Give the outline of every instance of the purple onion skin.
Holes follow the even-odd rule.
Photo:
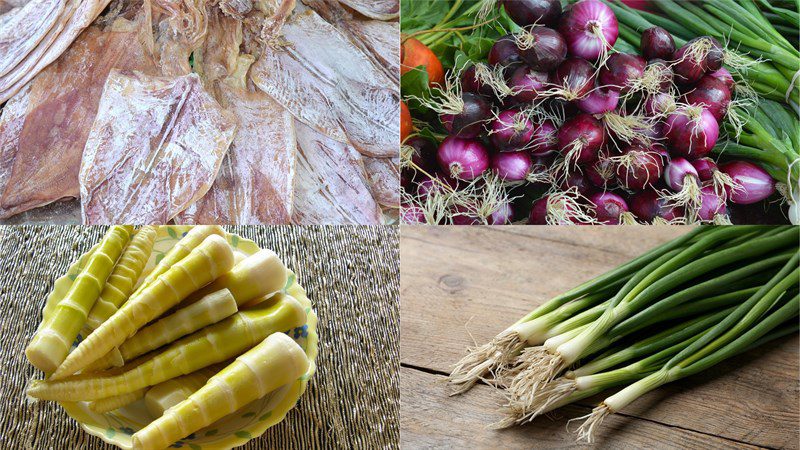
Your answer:
[[[704,182],[712,180],[714,173],[719,170],[717,165],[711,158],[706,157],[693,160],[691,163],[697,172],[699,179]]]
[[[533,69],[544,72],[548,72],[556,68],[566,59],[567,51],[567,46],[561,34],[551,28],[543,27],[536,27],[529,31],[534,37],[534,42],[530,48],[526,49],[520,49],[519,53],[523,61],[529,65]]]
[[[557,134],[558,130],[553,122],[549,120],[544,120],[535,126],[533,132],[532,145],[530,149],[531,154],[535,156],[543,156],[552,154],[558,149]]]
[[[503,152],[507,152],[520,150],[528,146],[533,138],[534,126],[532,122],[525,117],[520,117],[520,111],[516,109],[509,109],[511,110],[501,111],[493,121],[490,126],[492,132],[490,139],[495,148]],[[523,129],[517,130],[514,124],[518,121],[522,121]]]
[[[473,65],[464,70],[461,76],[461,84],[462,92],[468,93],[479,94],[490,99],[494,96],[494,92],[490,86],[481,83],[476,77],[476,67]]]
[[[732,203],[746,205],[751,204],[765,200],[775,192],[775,182],[769,174],[760,167],[752,163],[745,161],[732,161],[719,166],[719,169],[730,176],[741,189],[736,189],[729,193],[729,198]]]
[[[519,93],[514,96],[514,99],[520,102],[531,102],[538,98],[541,92],[544,92],[550,84],[550,73],[537,71],[525,65],[516,68],[511,76],[508,85]]]
[[[551,26],[556,24],[562,13],[561,3],[557,0],[504,0],[502,3],[509,17],[519,26],[524,27],[535,24]]]
[[[666,139],[672,153],[692,159],[703,157],[710,153],[716,143],[719,136],[719,125],[717,120],[711,112],[703,108],[698,121],[696,121],[679,112],[674,113],[667,117],[664,130]]]
[[[597,192],[589,196],[589,200],[596,206],[594,210],[594,216],[597,221],[606,225],[619,225],[621,214],[629,210],[627,203],[622,197],[612,192],[607,191],[605,192]]]
[[[660,92],[660,93],[646,97],[644,107],[646,113],[651,116],[656,116],[661,114],[665,114],[670,106],[675,104],[675,100],[673,96],[664,92]]]
[[[425,197],[435,192],[443,192],[447,189],[441,184],[444,184],[455,190],[458,189],[458,181],[450,177],[443,174],[436,174],[434,180],[423,175],[424,178],[417,184],[417,191],[420,196]]]
[[[464,180],[471,180],[476,178],[483,174],[489,167],[490,159],[488,150],[480,141],[460,138],[451,135],[442,142],[437,152],[437,160],[441,168],[448,174],[456,178]]]
[[[718,122],[722,121],[728,109],[731,99],[731,92],[727,87],[723,81],[711,76],[706,75],[695,85],[694,89],[687,93],[685,97],[687,103],[702,106],[710,112]]]
[[[547,220],[547,205],[549,197],[547,195],[535,201],[532,205],[528,219],[528,224],[535,225],[548,225]],[[559,225],[569,225],[574,223],[568,219],[565,219],[556,224]]]
[[[563,14],[560,21],[559,30],[566,41],[570,55],[590,60],[596,60],[605,52],[614,46],[619,33],[618,22],[612,10],[599,0],[583,0],[571,5]],[[591,29],[592,25],[598,25],[605,40],[605,45],[598,37],[593,34]]]
[[[710,50],[706,58],[701,61],[696,61],[686,56],[688,49],[699,40],[703,39],[712,39],[712,42],[717,42],[711,38],[704,36],[690,40],[676,51],[673,55],[672,60],[676,63],[672,66],[676,81],[685,85],[690,85],[695,83],[701,79],[710,69],[709,64],[709,59],[715,59],[717,54],[715,49]],[[721,59],[720,66],[710,71],[714,71],[721,67]],[[715,55],[713,58],[712,53]]]
[[[401,220],[403,224],[414,225],[423,224],[427,224],[422,208],[414,205],[406,205],[408,204],[402,206]]]
[[[492,155],[491,160],[490,167],[500,178],[510,182],[522,181],[526,179],[531,170],[532,162],[530,155],[523,150],[518,152],[500,152]]]
[[[475,216],[465,208],[461,207],[454,207],[454,213],[451,219],[453,225],[462,225],[460,226],[468,225],[480,225],[481,221]]]
[[[722,215],[727,213],[727,208],[724,201],[716,192],[713,186],[705,186],[700,189],[701,197],[700,207],[697,212],[698,218],[703,221],[712,221],[716,215]]]
[[[557,135],[559,148],[565,151],[572,146],[574,142],[580,141],[581,147],[575,162],[580,164],[584,164],[592,162],[596,160],[599,152],[603,145],[605,132],[601,123],[591,115],[587,114],[580,114],[567,120],[558,131]]]
[[[437,148],[435,144],[427,139],[419,136],[415,136],[406,140],[404,144],[413,148],[414,152],[412,155],[412,162],[417,166],[425,171],[430,173],[436,170],[437,165],[436,160],[436,156]]]
[[[594,76],[595,70],[591,63],[584,59],[578,58],[568,58],[555,70],[552,82],[565,88],[577,96],[582,97],[588,94],[592,89],[594,85]]]
[[[509,34],[501,37],[494,43],[488,54],[488,62],[492,65],[497,65],[508,66],[522,61],[514,36]]]
[[[577,100],[576,104],[581,111],[590,114],[603,114],[615,110],[618,106],[620,94],[618,90],[599,88],[596,87],[584,98]]]
[[[688,160],[678,157],[680,158],[674,158],[666,165],[663,176],[664,181],[669,188],[676,192],[681,190],[685,182],[686,177],[689,176],[699,180],[699,176],[693,165]]]
[[[466,139],[474,138],[480,135],[484,130],[484,124],[491,116],[492,111],[490,103],[478,94],[468,92],[461,94],[464,101],[464,108],[460,114],[452,115],[446,114],[441,116],[442,121],[445,128],[449,133],[455,136]]]
[[[502,205],[487,218],[488,225],[506,225],[510,224],[513,220],[514,216],[514,210],[512,206],[508,201]]]
[[[623,53],[615,53],[610,55],[604,67],[600,70],[599,77],[599,81],[602,86],[609,87],[616,89],[623,93],[629,92],[632,81],[643,77],[645,68],[647,63],[644,59],[636,55],[632,55]]]
[[[593,187],[587,175],[578,171],[571,171],[564,179],[560,185],[560,188],[565,191],[575,188],[581,195],[587,195],[591,191]]]
[[[676,49],[674,39],[670,33],[663,28],[655,26],[643,31],[640,42],[642,55],[648,60],[657,59],[668,59],[672,56]]]
[[[733,92],[735,87],[735,81],[733,77],[729,71],[723,67],[719,69],[708,74],[710,76],[718,79],[724,83],[731,93]]]
[[[647,187],[652,186],[661,178],[664,168],[664,162],[661,155],[657,152],[643,145],[634,144],[627,147],[622,151],[623,155],[631,155],[635,156],[634,162],[626,167],[621,164],[617,166],[616,174],[619,184],[633,191],[640,191]]]
[[[712,37],[707,37],[712,43],[712,47],[709,51],[706,58],[706,72],[713,72],[721,69],[724,61],[724,49],[718,40]]]
[[[652,71],[656,71],[659,75],[660,82],[659,88],[661,92],[668,92],[673,83],[674,77],[674,73],[668,62],[662,59],[653,59],[647,62],[645,69],[645,75]]]
[[[632,198],[630,204],[630,210],[640,221],[651,222],[658,217],[670,221],[683,216],[683,211],[679,208],[666,206],[666,202],[654,189],[648,189],[635,194]]]
[[[607,159],[601,157],[596,161],[585,168],[586,177],[593,186],[603,189],[613,189],[618,187],[613,162]]]

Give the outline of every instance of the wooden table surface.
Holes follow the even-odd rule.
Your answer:
[[[503,396],[493,388],[481,383],[463,396],[447,397],[445,380],[450,368],[474,341],[483,344],[538,304],[649,249],[688,230],[677,227],[404,227],[401,236],[401,448],[575,448],[574,422],[567,430],[567,420],[587,414],[606,396],[590,398],[558,411],[555,417],[540,417],[530,424],[505,430],[492,430],[486,426],[502,417],[496,410]],[[601,448],[626,449],[659,448],[797,448],[799,436],[798,338],[793,335],[719,364],[709,371],[662,387],[641,398],[604,422],[596,445]]]

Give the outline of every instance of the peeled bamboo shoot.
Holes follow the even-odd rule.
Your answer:
[[[123,253],[108,279],[97,301],[90,312],[86,324],[93,330],[114,314],[121,305],[127,300],[134,288],[151,254],[158,228],[154,226],[145,226],[138,230]]]
[[[116,396],[109,397],[89,402],[88,408],[92,411],[101,414],[112,411],[130,404],[144,398],[146,389],[141,389],[136,391]]]
[[[162,416],[133,435],[132,440],[134,449],[162,449],[190,434],[213,423],[253,401],[263,397],[281,386],[294,381],[307,371],[310,363],[303,350],[294,340],[282,333],[276,333],[271,335],[209,380],[201,389],[182,402],[166,411]]]
[[[165,255],[161,260],[146,277],[137,289],[137,293],[142,290],[164,273],[171,267],[187,256],[209,236],[214,235],[225,237],[225,232],[221,227],[216,225],[200,225],[190,229],[185,236],[178,241]]]
[[[225,239],[217,235],[212,235],[207,237],[185,257],[168,269],[142,291],[132,297],[110,318],[91,334],[66,358],[53,375],[52,379],[58,379],[75,373],[96,361],[121,344],[143,326],[183,300],[190,294],[230,270],[233,265],[233,255],[230,247]]]
[[[133,368],[111,376],[76,376],[61,380],[33,381],[27,392],[30,396],[46,400],[69,401],[88,401],[127,393],[168,380],[235,357],[250,349],[271,334],[291,329],[305,323],[306,313],[301,304],[291,296],[285,295],[278,302],[239,312],[221,322],[198,331],[175,342],[158,354]]]
[[[205,385],[209,378],[216,374],[228,364],[223,363],[222,365],[214,365],[183,376],[165,381],[148,389],[144,397],[145,405],[149,413],[155,417],[161,417],[166,410],[182,402]]]
[[[240,306],[262,297],[272,295],[285,287],[288,277],[288,273],[286,267],[275,252],[268,250],[260,250],[234,266],[230,272],[226,273],[207,286],[192,295],[184,301],[183,305],[195,302],[207,294],[223,289],[229,289],[236,300],[236,303]]]
[[[236,313],[237,309],[236,301],[227,288],[208,294],[199,301],[181,309],[149,326],[143,328],[119,347],[122,356],[125,361],[129,361],[136,357],[144,354],[209,325],[216,323]]]
[[[107,232],[96,251],[92,254],[63,299],[59,302],[50,319],[41,326],[26,349],[26,355],[31,364],[46,373],[52,373],[64,361],[75,339],[86,322],[87,316],[101,293],[107,280],[130,238],[132,226],[113,226]]]

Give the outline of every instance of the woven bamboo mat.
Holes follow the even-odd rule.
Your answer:
[[[270,227],[231,227],[227,229],[277,252],[306,289],[319,317],[319,344],[318,369],[297,407],[288,414],[285,420],[241,449],[333,448],[397,448],[399,440],[399,263],[397,227],[312,227],[274,226]],[[104,231],[103,227],[57,226],[0,227],[0,358],[0,449],[104,449],[113,447],[86,433],[53,402],[27,403],[23,390],[29,378],[42,376],[25,359],[24,348],[38,325],[45,299],[55,280],[67,270],[68,265],[99,240]]]

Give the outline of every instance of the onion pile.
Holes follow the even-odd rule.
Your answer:
[[[532,224],[729,223],[728,204],[756,204],[775,193],[775,182],[760,166],[744,161],[729,161],[719,166],[710,157],[721,136],[737,89],[731,75],[723,66],[725,51],[719,42],[708,36],[697,37],[677,49],[671,33],[657,26],[642,32],[641,55],[618,52],[613,48],[619,32],[617,20],[611,9],[600,0],[582,0],[562,10],[559,0],[502,1],[508,15],[522,27],[522,32],[498,38],[488,55],[488,62],[476,62],[449,76],[452,82],[438,92],[448,108],[436,107],[435,97],[426,106],[437,114],[448,135],[439,145],[411,141],[414,164],[404,165],[403,186],[412,221],[419,222],[423,216],[436,217],[436,223],[497,224],[525,221]],[[448,209],[447,213],[422,215],[417,209],[425,206]],[[448,195],[447,201],[431,200],[430,195]],[[475,196],[481,188],[493,195]],[[438,183],[442,189],[431,189],[430,183]],[[462,189],[469,199],[458,199]]]

